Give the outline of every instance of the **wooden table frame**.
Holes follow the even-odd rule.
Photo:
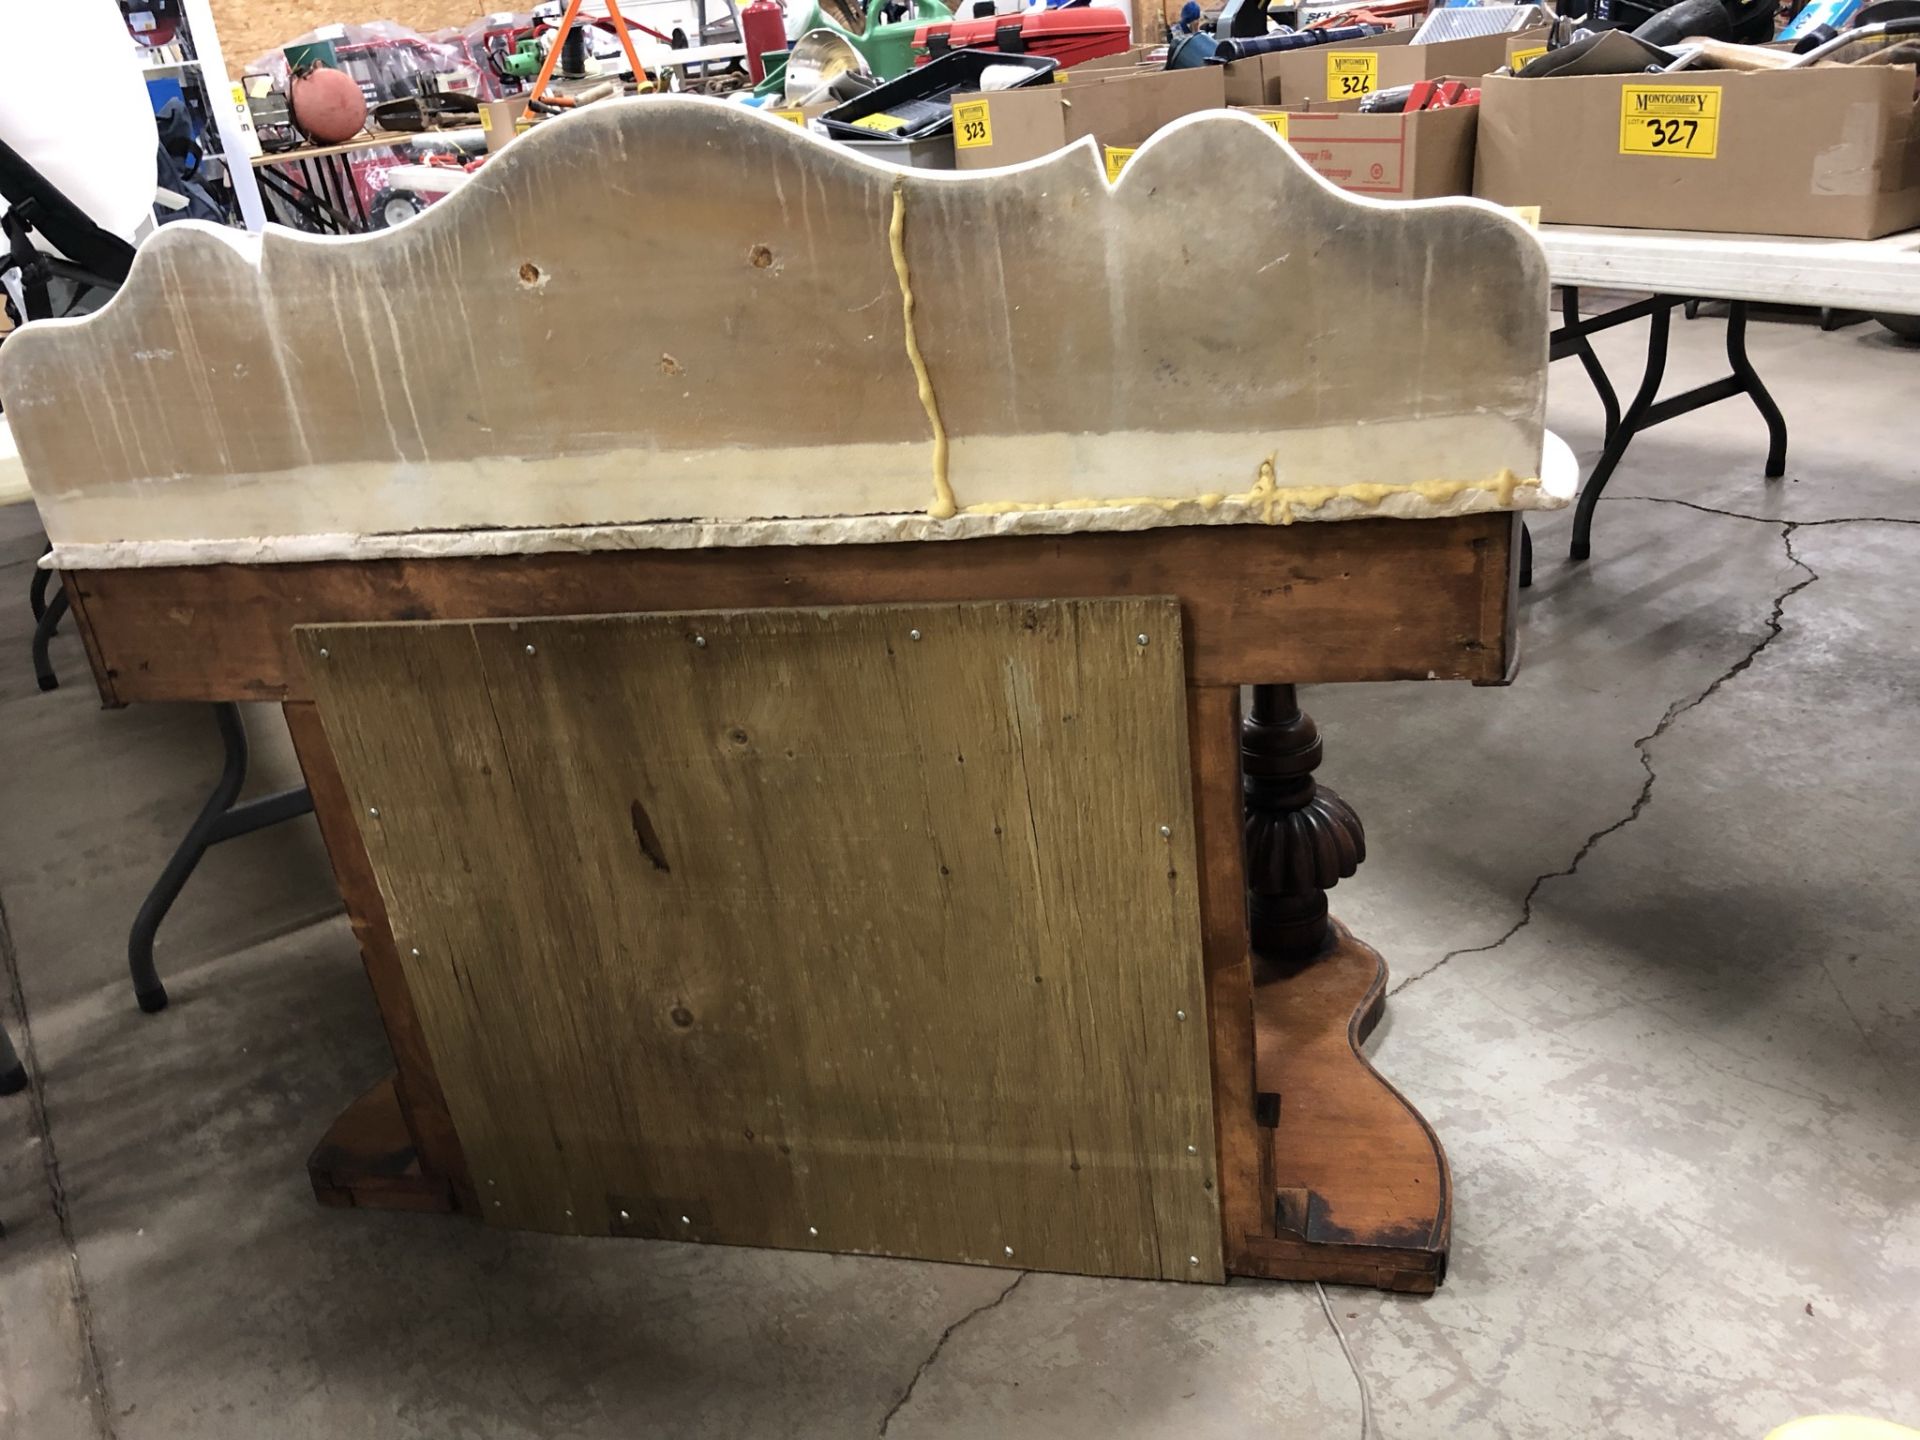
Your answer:
[[[1451,1212],[1446,1161],[1430,1129],[1358,1053],[1383,1001],[1385,970],[1376,955],[1324,920],[1324,889],[1361,858],[1358,821],[1312,779],[1320,741],[1290,702],[1294,683],[1433,678],[1501,684],[1513,670],[1518,515],[1491,513],[1446,519],[1158,529],[933,543],[678,551],[648,549],[529,556],[74,571],[63,576],[104,701],[280,701],[395,1058],[396,1075],[347,1110],[309,1160],[315,1192],[324,1203],[475,1212],[472,1181],[401,971],[383,900],[293,644],[297,624],[603,614],[648,611],[1111,596],[1174,596],[1182,603],[1205,973],[1211,1041],[1226,1271],[1430,1291],[1444,1275]],[[1269,686],[1243,743],[1241,686]],[[1261,856],[1249,931],[1247,838]],[[1282,863],[1289,833],[1308,863]]]

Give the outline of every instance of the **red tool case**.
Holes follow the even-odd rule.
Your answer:
[[[1032,54],[1057,59],[1061,68],[1126,49],[1130,42],[1128,16],[1124,10],[1109,6],[1071,6],[1063,8],[930,23],[916,30],[914,38],[916,64],[961,48]]]

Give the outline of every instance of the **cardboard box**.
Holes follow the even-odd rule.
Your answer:
[[[1126,150],[1139,145],[1163,125],[1186,113],[1225,106],[1223,67],[1211,67],[1137,75],[1125,71],[1079,76],[1069,83],[955,97],[955,153],[957,169],[968,170],[1011,164],[1047,155],[1087,135],[1102,145]]]
[[[1105,71],[1135,73],[1147,67],[1155,70],[1164,69],[1164,63],[1150,63],[1148,57],[1156,50],[1164,50],[1164,46],[1137,45],[1125,50],[1089,59],[1055,73],[1056,81],[1064,81],[1072,77],[1082,77]]]
[[[478,121],[486,136],[486,147],[489,153],[499,150],[519,133],[530,127],[530,122],[521,119],[527,109],[524,95],[483,102],[480,107]]]
[[[1540,205],[1543,222],[1869,239],[1920,224],[1920,146],[1911,66],[1865,66],[1766,72],[1682,72],[1673,76],[1488,78],[1483,87],[1474,193],[1506,205]]]
[[[1517,74],[1524,66],[1539,56],[1545,54],[1548,48],[1548,35],[1539,29],[1508,37],[1506,51],[1506,66],[1509,71]]]
[[[1401,31],[1324,46],[1266,54],[1226,64],[1227,102],[1234,106],[1293,107],[1316,100],[1355,99],[1376,89],[1388,89],[1426,79],[1482,76],[1506,64],[1510,42],[1544,46],[1547,31],[1544,27],[1515,36],[1501,34],[1420,45],[1411,44],[1411,32]]]
[[[1322,102],[1301,110],[1255,112],[1279,129],[1292,147],[1319,174],[1342,189],[1383,199],[1421,199],[1472,194],[1478,106],[1458,106],[1409,114],[1364,114],[1357,111],[1357,102]]]

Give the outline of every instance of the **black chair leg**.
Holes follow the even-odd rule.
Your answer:
[[[1520,525],[1521,553],[1518,584],[1521,589],[1530,588],[1533,582],[1533,544],[1529,528],[1523,518]]]
[[[46,606],[37,623],[32,643],[32,656],[35,675],[40,691],[47,692],[58,689],[58,680],[51,663],[49,649],[51,641],[70,604],[64,586]]]
[[[128,941],[129,970],[139,1007],[146,1013],[157,1013],[168,1005],[168,995],[156,972],[153,951],[157,930],[210,846],[313,811],[312,798],[305,788],[284,791],[240,805],[234,803],[246,780],[250,752],[238,704],[226,702],[213,706],[224,752],[222,773],[214,789],[138,911]]]
[[[1747,353],[1746,340],[1747,304],[1743,301],[1735,301],[1730,306],[1726,343],[1728,361],[1734,377],[1752,400],[1768,428],[1769,446],[1764,474],[1768,479],[1779,478],[1784,474],[1788,434],[1784,416],[1762,382]]]

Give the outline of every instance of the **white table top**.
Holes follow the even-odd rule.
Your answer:
[[[1545,225],[1539,228],[1554,282],[1697,297],[1861,310],[1882,313],[1920,314],[1920,231],[1910,231],[1871,241]]]

